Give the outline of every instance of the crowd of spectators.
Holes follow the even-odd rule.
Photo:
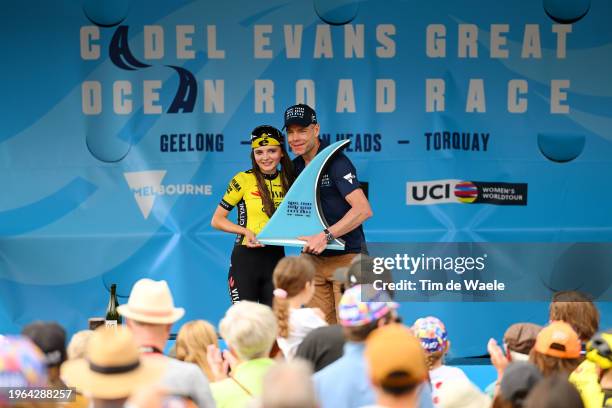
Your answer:
[[[170,355],[164,355],[173,326],[186,312],[176,305],[167,282],[141,279],[133,286],[128,301],[117,309],[126,321],[124,325],[76,332],[68,342],[65,330],[56,322],[34,322],[24,327],[20,336],[0,336],[0,406],[36,407],[151,408],[173,407],[328,408],[389,407],[492,408],[590,408],[612,406],[612,331],[599,331],[599,313],[593,302],[579,292],[558,292],[552,299],[546,326],[519,321],[509,326],[500,345],[492,338],[486,346],[498,378],[482,391],[460,368],[447,364],[446,357],[451,347],[451,337],[442,321],[434,316],[424,316],[409,324],[403,323],[398,312],[401,306],[392,300],[392,293],[376,290],[360,275],[361,261],[338,272],[335,277],[343,282],[337,325],[327,325],[320,310],[303,307],[313,295],[314,267],[304,257],[285,257],[274,271],[274,308],[247,301],[238,302],[228,309],[217,328],[203,320],[190,321],[181,326]],[[7,391],[13,389],[49,389],[61,391],[72,387],[77,391],[71,401],[55,402],[32,399],[17,401]]]

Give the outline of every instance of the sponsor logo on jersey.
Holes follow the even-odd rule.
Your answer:
[[[321,179],[320,187],[329,187],[331,184],[331,182],[328,174],[324,174]]]
[[[357,177],[350,172],[344,176],[342,177],[346,180],[351,184],[353,184],[353,180]]]

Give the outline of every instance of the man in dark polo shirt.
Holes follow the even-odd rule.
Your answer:
[[[305,241],[303,252],[316,266],[315,287],[315,294],[309,306],[321,308],[329,324],[335,324],[337,308],[340,298],[340,283],[333,279],[333,273],[337,268],[349,265],[353,257],[362,251],[365,241],[362,223],[373,215],[371,207],[358,181],[355,167],[344,153],[338,152],[328,163],[322,174],[319,186],[319,195],[323,215],[329,226],[316,235],[299,237]],[[327,144],[319,138],[320,129],[314,110],[306,105],[300,104],[289,107],[285,112],[284,121],[287,134],[288,143],[293,153],[297,156],[293,161],[297,176]],[[343,251],[324,249],[335,237],[345,240],[345,247]]]

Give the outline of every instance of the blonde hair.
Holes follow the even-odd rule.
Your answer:
[[[269,306],[249,301],[240,301],[229,308],[219,325],[220,334],[228,345],[241,360],[245,361],[268,356],[276,338],[277,328],[276,318]]]
[[[71,339],[67,347],[67,356],[68,360],[83,358],[85,357],[85,353],[89,339],[93,332],[92,330],[83,330],[74,334]]]
[[[275,288],[284,290],[287,294],[287,298],[283,298],[275,296],[273,300],[273,308],[278,324],[279,329],[278,333],[279,337],[286,338],[289,334],[290,330],[289,325],[289,310],[288,299],[297,295],[305,288],[307,283],[313,281],[315,274],[315,268],[312,262],[303,257],[290,256],[282,259],[278,262],[273,272],[273,281]]]
[[[426,364],[429,371],[430,371],[434,368],[435,364],[443,358],[446,353],[447,349],[446,347],[444,351],[425,352],[426,360]]]
[[[209,322],[202,320],[196,320],[185,323],[179,331],[176,340],[176,358],[179,360],[194,363],[200,367],[210,381],[214,380],[212,372],[207,361],[207,346],[213,344],[218,347],[218,341],[215,329]]]

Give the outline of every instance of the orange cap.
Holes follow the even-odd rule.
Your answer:
[[[427,378],[427,369],[425,361],[425,354],[420,343],[408,328],[398,324],[390,324],[377,329],[367,337],[365,351],[365,358],[369,368],[370,379],[374,385],[389,387],[406,387],[420,383]]]
[[[537,336],[534,348],[538,352],[553,357],[565,359],[571,359],[580,357],[581,349],[581,344],[578,336],[570,325],[561,321],[553,321],[547,326],[543,328]]]

